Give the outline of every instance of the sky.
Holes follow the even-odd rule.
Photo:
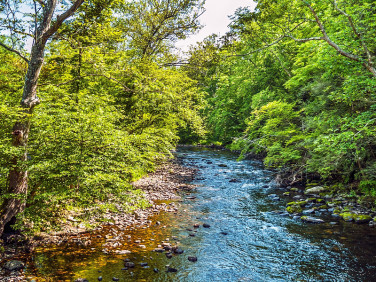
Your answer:
[[[201,41],[206,37],[214,33],[221,35],[223,35],[229,30],[228,26],[231,21],[228,16],[233,15],[236,10],[240,7],[249,7],[253,10],[256,5],[252,0],[206,0],[205,6],[206,12],[200,17],[200,21],[204,26],[198,33],[191,36],[185,40],[180,41],[176,43],[176,47],[180,48],[184,51],[188,50],[189,45],[194,44]]]

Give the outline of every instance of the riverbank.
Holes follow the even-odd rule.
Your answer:
[[[133,183],[133,188],[142,190],[150,206],[145,209],[139,209],[131,213],[127,213],[121,209],[117,212],[109,212],[103,215],[105,222],[91,231],[86,227],[91,225],[77,224],[77,220],[73,216],[68,216],[67,220],[62,232],[46,233],[28,239],[21,234],[14,233],[10,234],[6,234],[3,244],[1,244],[0,261],[1,268],[0,273],[0,281],[26,281],[22,273],[25,264],[22,260],[29,253],[39,246],[67,244],[71,242],[78,245],[87,246],[91,245],[91,240],[86,240],[90,233],[94,234],[105,228],[115,226],[120,231],[131,230],[138,228],[147,228],[153,223],[150,217],[163,211],[173,213],[177,211],[177,202],[181,199],[180,192],[194,190],[195,186],[187,183],[192,181],[197,173],[197,169],[182,166],[178,158],[160,165],[155,172],[148,175]],[[116,242],[109,244],[108,249],[104,249],[103,252],[122,252],[116,249]],[[18,267],[12,267],[6,264],[12,260],[22,262],[22,265],[17,263]],[[92,218],[89,222],[94,223],[97,218]]]

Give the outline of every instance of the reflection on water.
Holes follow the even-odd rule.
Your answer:
[[[266,196],[273,193],[279,195],[284,192],[272,182],[272,172],[263,168],[260,162],[248,160],[237,162],[235,155],[227,152],[195,148],[197,149],[180,149],[179,155],[183,157],[185,165],[194,165],[200,167],[200,174],[195,182],[198,186],[194,199],[186,199],[181,204],[180,210],[176,213],[162,213],[151,218],[153,223],[159,221],[160,225],[152,224],[152,228],[121,231],[112,226],[106,227],[101,233],[90,236],[91,245],[79,247],[75,244],[46,249],[39,249],[33,256],[33,269],[29,269],[28,275],[36,277],[40,280],[63,281],[70,281],[81,277],[95,282],[100,275],[104,281],[112,281],[113,276],[123,281],[287,281],[374,281],[376,274],[376,231],[366,226],[340,222],[337,226],[327,223],[319,225],[307,225],[287,217],[282,217],[272,211],[284,209],[285,201],[274,202]],[[163,242],[177,244],[184,250],[183,254],[167,258],[165,254],[151,251]],[[111,255],[103,253],[104,243],[116,237],[121,245],[118,249],[131,251],[130,255]],[[136,264],[135,268],[124,270],[124,259],[128,259]],[[166,272],[167,266],[175,268],[179,271],[175,273]],[[189,262],[187,256],[197,256],[198,262]],[[211,228],[203,228],[202,223],[209,223]],[[195,223],[201,224],[200,228],[192,228]],[[140,266],[143,261],[148,266]],[[138,239],[142,243],[135,243]]]

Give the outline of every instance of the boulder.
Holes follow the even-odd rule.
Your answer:
[[[314,224],[324,223],[324,220],[321,219],[308,216],[302,216],[301,219],[303,222],[310,223],[316,223]]]
[[[310,188],[304,191],[306,192],[303,193],[308,194],[317,194],[321,193],[325,191],[325,188],[321,186],[315,186],[317,187]]]
[[[13,261],[9,261],[5,263],[3,267],[5,267],[3,268],[9,271],[17,271],[22,269],[26,266],[25,265],[23,262],[16,260],[11,260]]]

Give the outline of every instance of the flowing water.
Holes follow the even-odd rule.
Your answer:
[[[153,224],[150,228],[125,231],[133,237],[120,243],[132,254],[119,256],[107,255],[102,252],[103,237],[92,238],[93,244],[87,247],[67,246],[40,249],[33,255],[32,266],[28,271],[28,277],[34,277],[38,281],[72,281],[80,277],[96,282],[100,275],[104,281],[111,281],[115,277],[122,281],[376,281],[376,231],[367,226],[341,222],[335,225],[329,224],[334,219],[326,218],[327,223],[317,225],[305,224],[297,220],[279,215],[275,210],[283,210],[288,200],[274,201],[267,195],[274,194],[281,195],[284,191],[273,182],[273,172],[265,169],[260,161],[250,160],[237,161],[235,155],[229,152],[195,148],[180,148],[178,154],[183,160],[184,165],[199,167],[200,171],[194,183],[198,186],[194,193],[186,194],[178,213],[162,213],[151,218],[153,222],[159,221],[160,225]],[[184,250],[183,254],[167,258],[164,254],[151,251],[162,241],[174,242],[179,240],[179,246]],[[136,264],[135,268],[123,270],[125,257]],[[133,242],[138,237],[146,248],[141,248]],[[167,266],[178,269],[176,273],[165,272]],[[187,256],[197,256],[198,262],[189,262]],[[210,224],[210,228],[202,228],[203,223]],[[200,228],[192,228],[195,223],[200,223]],[[141,266],[140,262],[146,262],[148,266]]]

